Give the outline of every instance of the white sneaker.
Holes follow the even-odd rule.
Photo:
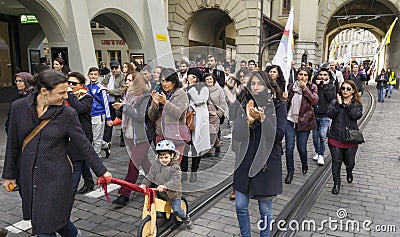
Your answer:
[[[317,154],[315,155],[314,155],[312,159],[315,161],[317,161],[319,159],[319,155]]]
[[[324,164],[324,157],[322,155],[318,155],[318,159],[317,163],[318,165],[323,166]]]

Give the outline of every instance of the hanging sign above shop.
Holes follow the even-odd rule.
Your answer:
[[[20,19],[21,24],[35,24],[39,23],[36,17],[34,16],[36,15],[30,15],[24,14],[26,15],[22,15],[21,14]]]

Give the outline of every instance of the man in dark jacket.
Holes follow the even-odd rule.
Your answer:
[[[220,70],[216,67],[217,63],[215,58],[213,55],[209,55],[208,58],[208,65],[206,69],[205,68],[205,73],[211,73],[215,76],[217,81],[219,85],[223,88],[225,84],[225,76],[224,72]]]
[[[327,133],[330,123],[330,119],[327,115],[327,111],[331,101],[336,97],[336,88],[334,84],[334,80],[328,68],[321,68],[315,79],[314,77],[313,83],[317,85],[318,89],[318,104],[314,106],[314,110],[317,124],[317,128],[313,130],[313,141],[315,152],[316,153],[313,158],[313,160],[317,161],[318,165],[324,165],[324,157],[326,138]]]
[[[352,71],[349,76],[348,79],[353,81],[356,85],[358,90],[358,93],[361,95],[363,92],[363,81],[367,81],[366,77],[360,73],[359,72],[358,70],[359,68],[357,64],[353,64],[352,67]]]

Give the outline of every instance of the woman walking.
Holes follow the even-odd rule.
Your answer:
[[[144,77],[136,72],[132,72],[131,74],[128,74],[126,78],[127,92],[122,103],[114,103],[113,106],[116,109],[122,109],[122,125],[121,130],[123,130],[124,137],[128,148],[128,153],[130,158],[129,162],[128,171],[124,180],[134,184],[135,184],[139,175],[139,168],[142,167],[146,175],[151,167],[151,164],[148,158],[148,151],[151,143],[155,138],[155,132],[152,122],[147,114],[150,98],[150,93],[147,89],[146,84],[147,82]],[[116,205],[120,207],[124,206],[128,203],[131,192],[131,190],[121,187],[118,192],[120,195],[112,202]]]
[[[112,176],[100,160],[83,131],[79,122],[77,114],[74,109],[64,105],[64,101],[67,97],[67,79],[64,75],[53,70],[45,70],[37,75],[37,91],[30,94],[25,98],[18,100],[12,104],[3,175],[3,186],[6,191],[10,191],[17,181],[20,186],[20,191],[22,202],[23,220],[31,220],[32,226],[32,234],[39,237],[48,236],[55,237],[57,232],[64,237],[77,236],[78,232],[75,226],[70,220],[70,216],[74,199],[72,187],[72,164],[67,156],[68,138],[76,142],[76,149],[79,150],[97,176]],[[19,176],[14,175],[19,171]]]
[[[377,87],[378,97],[378,102],[379,102],[383,103],[384,101],[388,81],[389,81],[388,76],[385,71],[385,69],[382,69],[381,72],[381,74],[376,77],[375,82],[377,82],[376,89]]]
[[[311,73],[309,69],[304,66],[297,71],[297,80],[292,84],[288,84],[288,109],[286,129],[285,131],[286,157],[287,175],[285,179],[285,184],[290,184],[292,181],[294,173],[294,161],[293,156],[295,144],[295,139],[302,166],[302,173],[304,174],[308,173],[307,151],[307,143],[310,131],[316,128],[316,119],[313,107],[318,104],[318,90],[316,85],[309,82],[311,77]]]
[[[337,99],[333,100],[329,106],[327,114],[332,120],[330,128],[328,132],[328,144],[332,158],[332,170],[334,185],[331,192],[335,195],[339,193],[341,184],[340,177],[340,173],[342,162],[346,165],[347,182],[352,184],[353,178],[352,171],[355,165],[355,156],[358,148],[358,144],[346,142],[346,129],[354,130],[358,130],[357,120],[362,117],[362,107],[361,100],[356,84],[350,80],[345,80],[340,87],[340,92],[337,96]]]
[[[186,81],[188,81],[186,90],[189,100],[189,106],[188,111],[194,112],[194,130],[191,135],[191,144],[193,147],[188,147],[187,151],[185,150],[181,163],[182,177],[182,181],[187,180],[188,162],[188,150],[191,149],[191,159],[192,157],[190,182],[197,182],[197,171],[199,167],[202,155],[208,151],[211,147],[210,142],[210,133],[207,103],[209,96],[209,90],[203,80],[203,74],[198,68],[188,68]]]
[[[282,192],[282,166],[281,162],[282,152],[282,143],[286,122],[286,105],[282,100],[279,86],[274,82],[266,72],[252,72],[250,78],[247,88],[248,92],[245,97],[246,108],[244,112],[240,103],[235,103],[235,108],[238,112],[235,121],[233,131],[233,139],[239,141],[234,174],[233,185],[236,195],[235,201],[236,207],[236,212],[239,224],[241,235],[247,237],[251,236],[250,229],[250,219],[248,207],[250,198],[258,200],[261,224],[260,236],[265,237],[269,236],[272,217],[272,198]]]

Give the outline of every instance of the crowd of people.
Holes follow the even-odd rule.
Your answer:
[[[21,98],[12,104],[6,124],[7,140],[6,156],[3,174],[3,186],[8,191],[19,190],[22,199],[24,219],[32,220],[32,233],[41,236],[55,236],[55,231],[64,236],[78,236],[78,229],[69,221],[74,195],[85,193],[94,189],[92,171],[98,176],[111,176],[101,161],[101,150],[105,151],[106,159],[111,156],[112,127],[121,124],[120,146],[126,146],[129,159],[126,163],[128,170],[124,180],[136,184],[141,168],[146,176],[141,187],[155,186],[172,205],[187,227],[191,227],[190,217],[179,208],[182,182],[196,183],[202,158],[221,156],[221,124],[226,123],[232,128],[232,149],[236,155],[236,161],[231,199],[235,200],[237,216],[242,236],[250,236],[249,198],[258,200],[261,219],[269,226],[272,220],[272,198],[282,192],[282,155],[285,154],[287,172],[284,182],[289,185],[295,177],[294,152],[295,144],[300,158],[302,175],[308,172],[308,158],[307,143],[311,132],[315,154],[312,158],[319,166],[324,165],[326,142],[332,155],[333,194],[337,195],[340,190],[340,171],[342,161],[346,167],[347,181],[351,184],[358,145],[347,140],[346,135],[348,129],[358,130],[357,121],[362,115],[361,97],[364,83],[370,80],[374,72],[373,66],[365,69],[355,63],[342,68],[334,62],[326,63],[315,69],[310,62],[295,70],[293,62],[289,78],[285,79],[280,66],[268,64],[264,72],[259,68],[254,60],[235,62],[218,63],[214,55],[209,55],[206,60],[195,62],[184,56],[175,69],[161,66],[139,65],[136,61],[123,63],[111,60],[109,70],[102,61],[99,68],[91,67],[87,71],[88,84],[84,75],[78,72],[71,72],[63,59],[54,59],[52,70],[42,65],[35,76],[23,72],[16,74],[14,79]],[[396,79],[394,72],[390,68],[376,77],[379,103],[392,95]],[[121,187],[113,204],[121,208],[129,202],[130,190]],[[152,163],[147,155],[150,148],[157,152],[158,162]],[[260,236],[269,236],[269,228],[263,228]],[[84,182],[83,186],[78,190],[81,176]],[[285,137],[285,153],[281,142]]]

